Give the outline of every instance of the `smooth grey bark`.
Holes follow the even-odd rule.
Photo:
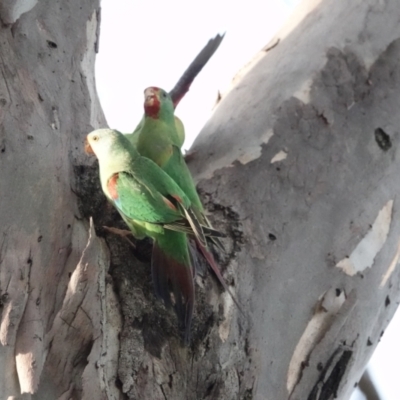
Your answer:
[[[190,166],[200,181],[199,189],[216,227],[227,232],[226,254],[216,254],[226,279],[246,311],[242,316],[205,268],[196,277],[196,305],[191,347],[181,346],[175,315],[154,299],[149,267],[150,243],[141,240],[134,249],[127,241],[104,230],[102,225],[123,227],[119,217],[107,204],[99,188],[97,164],[84,155],[82,143],[87,132],[105,124],[95,90],[93,70],[98,28],[99,5],[97,1],[41,1],[2,2],[0,38],[1,71],[0,88],[0,161],[1,225],[0,268],[1,311],[0,334],[0,392],[4,398],[61,399],[315,399],[348,398],[400,300],[397,264],[400,256],[398,205],[399,182],[398,117],[400,77],[397,66],[400,50],[397,1],[343,1],[305,2],[292,22],[278,36],[278,45],[260,53],[225,96],[194,145]]]
[[[399,10],[397,1],[343,1],[327,0],[322,2],[306,1],[274,41],[275,47],[259,55],[223,98],[216,111],[193,146],[192,169],[197,176],[207,178],[200,182],[201,189],[212,197],[221,208],[234,210],[243,231],[244,242],[235,260],[235,280],[241,301],[246,304],[252,325],[247,334],[252,369],[249,375],[254,379],[252,399],[348,399],[364,368],[399,303],[399,256],[400,222],[398,216],[399,175],[400,77],[398,67],[400,44]]]
[[[0,216],[1,235],[0,246],[0,281],[1,303],[0,342],[0,398],[49,399],[120,398],[119,391],[115,385],[118,355],[117,336],[121,320],[111,283],[106,280],[109,261],[108,251],[103,240],[96,237],[93,226],[81,217],[74,192],[75,178],[73,166],[81,163],[83,156],[82,145],[86,132],[106,123],[96,95],[94,80],[94,61],[98,21],[99,1],[43,1],[2,2],[0,9],[1,26],[0,31],[0,167],[1,171],[0,184],[1,199]]]

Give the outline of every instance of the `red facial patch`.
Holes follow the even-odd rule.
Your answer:
[[[117,186],[117,182],[120,174],[116,173],[108,180],[107,184],[107,188],[110,195],[113,200],[117,200],[119,196],[118,197]]]
[[[159,89],[155,87],[149,87],[144,91],[145,97],[144,108],[146,116],[153,118],[158,118],[158,115],[160,108]]]

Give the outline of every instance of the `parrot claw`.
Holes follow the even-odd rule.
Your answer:
[[[129,243],[132,247],[136,248],[136,245],[127,237],[130,235],[132,235],[131,231],[117,228],[104,226],[102,227],[107,231],[111,233],[122,237],[129,242]]]

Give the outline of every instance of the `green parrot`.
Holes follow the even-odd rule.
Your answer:
[[[212,230],[212,228],[205,215],[203,206],[197,192],[193,179],[184,159],[180,149],[180,138],[176,128],[174,116],[174,104],[170,95],[162,89],[155,87],[149,87],[144,91],[145,97],[144,107],[145,113],[141,125],[136,137],[133,135],[125,135],[136,147],[139,154],[152,160],[170,176],[186,194],[190,201],[192,210],[200,224]],[[226,284],[211,253],[207,248],[207,244],[201,243],[196,239],[196,244],[207,261],[225,290],[229,292],[240,310],[242,309]],[[222,244],[217,237],[211,237],[211,239],[218,247],[223,248]]]
[[[214,38],[210,39],[204,48],[200,52],[185,71],[174,87],[169,93],[175,109],[180,101],[189,90],[191,85],[194,80],[218,48],[225,36],[217,34]],[[175,126],[178,136],[177,146],[182,149],[185,139],[185,132],[183,122],[176,116],[174,116]],[[135,129],[133,133],[129,134],[131,143],[136,146],[139,134],[142,128],[144,121],[144,117]]]
[[[140,156],[136,149],[132,147],[126,137],[116,130],[106,129],[98,129],[87,135],[86,149],[88,153],[93,152],[98,157],[101,186],[104,193],[108,199],[114,206],[135,235],[151,237],[154,241],[152,255],[152,274],[156,295],[169,307],[173,305],[178,316],[179,320],[185,331],[185,342],[188,344],[195,297],[194,286],[194,272],[188,247],[187,233],[193,234],[201,243],[205,244],[204,233],[190,207],[190,200],[175,182],[150,159]],[[171,298],[170,287],[173,294],[173,302]]]

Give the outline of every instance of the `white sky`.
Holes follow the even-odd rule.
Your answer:
[[[217,90],[224,91],[238,70],[255,55],[257,51],[267,44],[292,9],[289,5],[299,0],[289,0],[265,1],[260,13],[260,0],[247,0],[245,4],[239,1],[213,0],[205,0],[198,2],[171,0],[154,0],[150,2],[143,0],[102,0],[102,17],[100,43],[100,51],[97,56],[96,71],[97,88],[108,123],[111,127],[126,133],[133,130],[143,114],[143,90],[149,86],[158,86],[170,91],[188,65],[211,37],[226,31],[226,35],[219,49],[194,82],[189,92],[178,106],[176,114],[183,119],[188,139],[184,147],[189,148],[194,138],[209,117],[217,96]]]
[[[219,33],[227,32],[223,42],[213,57],[194,82],[191,89],[178,106],[176,114],[184,121],[187,139],[184,146],[187,150],[210,115],[219,91],[224,92],[237,72],[263,47],[267,44],[300,0],[248,0],[244,1],[206,0],[199,2],[180,0],[101,0],[102,12],[100,50],[96,62],[96,79],[98,92],[109,126],[125,133],[132,132],[143,115],[143,90],[149,86],[158,86],[170,91],[189,64],[210,38]],[[400,315],[398,314],[386,331],[369,365],[378,385],[383,400],[400,400],[400,393],[397,383],[399,372],[397,357],[400,353]],[[363,396],[355,392],[351,400],[362,400]]]

